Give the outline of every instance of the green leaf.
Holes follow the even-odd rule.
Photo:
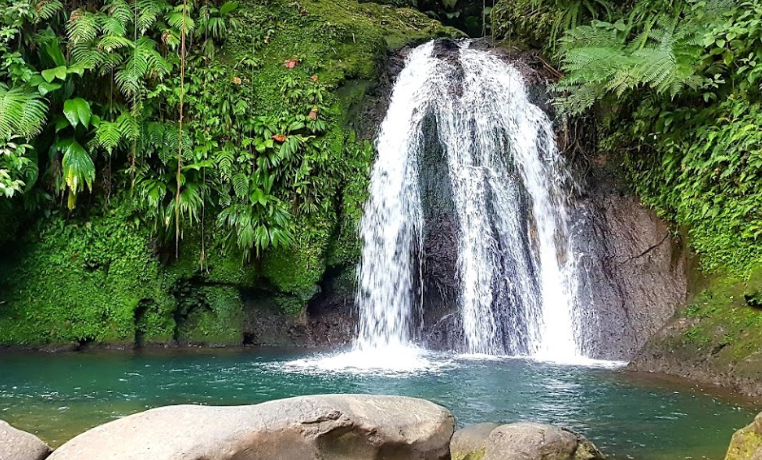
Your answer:
[[[238,8],[240,2],[236,1],[230,1],[223,4],[220,8],[220,15],[224,15],[228,14]]]
[[[88,102],[81,98],[76,98],[65,101],[64,106],[64,114],[74,128],[79,124],[83,125],[85,127],[89,126],[91,115],[91,109]]]
[[[69,196],[68,203],[69,209],[73,209],[76,204],[77,193],[85,189],[85,185],[90,191],[95,177],[95,167],[93,162],[87,151],[75,140],[71,139],[67,139],[59,143],[63,147],[64,155],[62,159],[62,170],[64,180],[69,189]]]
[[[74,64],[67,68],[67,73],[70,74],[76,74],[81,77],[84,75],[84,71],[90,68],[84,63],[86,62],[78,62]]]
[[[51,92],[55,91],[61,88],[63,84],[57,83],[51,83],[42,81],[38,86],[38,90],[41,96],[44,96]]]
[[[45,51],[51,58],[56,66],[65,66],[66,62],[59,43],[57,38],[47,42],[45,46]]]
[[[42,76],[46,81],[50,83],[51,82],[55,79],[55,69],[46,69],[41,72]]]
[[[59,116],[56,117],[55,126],[55,131],[58,132],[63,129],[70,126],[69,122],[66,118],[59,115]]]

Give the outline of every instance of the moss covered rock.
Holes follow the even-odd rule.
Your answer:
[[[171,338],[174,324],[171,314],[174,306],[162,269],[151,248],[151,240],[146,231],[136,228],[119,207],[106,214],[75,223],[56,217],[44,221],[38,237],[31,238],[8,257],[4,257],[0,309],[0,345],[53,346],[93,342],[121,346],[132,346],[136,333],[136,315],[150,304],[152,318],[142,323],[143,334],[150,337]]]
[[[744,293],[748,288],[748,282],[731,275],[715,275],[685,309],[680,310],[657,334],[653,336],[630,364],[630,369],[664,373],[681,376],[704,382],[728,387],[750,395],[762,395],[762,314],[757,308],[749,306]]]
[[[759,414],[751,424],[737,431],[733,436],[729,447],[724,460],[758,460],[762,458],[762,414]]]

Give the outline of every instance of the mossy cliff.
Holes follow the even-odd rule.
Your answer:
[[[760,293],[761,269],[757,268],[747,278],[730,275],[716,275],[700,282],[698,293],[688,306],[680,310],[656,335],[652,337],[630,366],[634,370],[672,374],[727,387],[752,396],[762,396],[762,314],[756,302]]]
[[[184,233],[177,261],[168,245],[155,237],[133,206],[129,191],[118,194],[104,211],[55,212],[46,216],[29,216],[25,226],[12,241],[0,241],[0,345],[39,348],[69,348],[84,345],[123,347],[138,345],[194,344],[215,346],[238,345],[246,340],[262,344],[260,338],[246,338],[250,324],[275,316],[292,325],[303,323],[307,304],[319,292],[326,270],[351,270],[360,254],[356,231],[374,151],[367,141],[382,114],[372,113],[388,92],[386,72],[389,51],[441,36],[457,36],[461,33],[410,9],[341,0],[265,1],[243,0],[234,14],[236,26],[231,28],[225,46],[211,65],[217,73],[212,85],[232,85],[255,102],[250,116],[278,115],[289,108],[288,81],[318,81],[325,88],[326,124],[319,151],[327,165],[326,175],[342,178],[326,187],[329,198],[316,210],[295,216],[293,245],[269,250],[249,262],[230,246],[212,221]],[[190,67],[188,104],[207,104],[194,98],[194,69]],[[236,109],[222,105],[208,108],[210,112]]]

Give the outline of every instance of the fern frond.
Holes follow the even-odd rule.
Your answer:
[[[40,98],[39,94],[17,87],[9,89],[5,85],[0,83],[0,139],[9,139],[18,136],[29,139],[40,132],[46,119],[47,105],[44,100]]]
[[[111,53],[116,50],[124,48],[130,48],[134,47],[133,41],[127,38],[121,36],[113,35],[106,35],[101,38],[98,43],[98,48],[103,51]]]
[[[133,22],[133,12],[131,8],[125,0],[112,0],[103,7],[104,12],[106,12],[109,17],[121,22],[124,28],[125,27]],[[104,27],[104,32],[109,33],[105,28]]]
[[[32,5],[35,11],[35,22],[38,23],[44,20],[50,20],[58,13],[63,9],[63,4],[58,0],[39,0]]]
[[[77,9],[71,13],[67,26],[67,34],[70,45],[75,45],[82,42],[88,42],[95,39],[101,29],[100,22],[101,16],[81,9]]]
[[[142,35],[155,24],[159,17],[160,17],[169,11],[170,7],[167,2],[159,0],[138,0],[134,7],[138,10],[137,26],[141,35]]]

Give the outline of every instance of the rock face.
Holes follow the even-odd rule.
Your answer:
[[[602,460],[606,457],[589,441],[583,436],[568,430],[554,426],[532,423],[517,423],[501,425],[485,423],[464,428],[454,434],[450,444],[452,460]]]
[[[752,423],[736,432],[733,436],[724,460],[762,460],[762,414],[759,414]]]
[[[221,407],[193,406],[171,406],[150,410],[97,427],[73,439],[55,451],[49,458],[55,460],[307,460],[313,459],[354,460],[443,460],[450,457],[448,445],[454,429],[454,418],[449,411],[428,401],[406,397],[355,395],[324,395],[299,397],[249,406]]]
[[[582,304],[591,304],[593,313],[586,318],[590,333],[584,346],[596,358],[630,360],[686,301],[688,286],[686,272],[688,258],[679,241],[671,237],[669,226],[653,212],[644,208],[636,197],[629,195],[616,178],[619,174],[608,164],[605,158],[592,159],[584,179],[583,194],[579,199],[574,220],[580,246],[577,253],[584,254],[580,259],[583,282],[581,288]]]
[[[42,460],[48,457],[51,452],[50,447],[35,436],[29,433],[19,430],[0,420],[0,460]]]

